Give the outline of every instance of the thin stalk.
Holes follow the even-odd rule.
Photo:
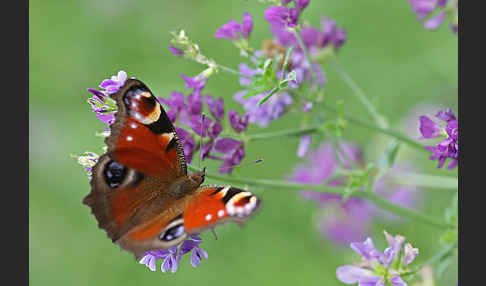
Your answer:
[[[377,131],[384,134],[395,138],[407,144],[411,147],[415,148],[423,152],[428,153],[424,146],[419,143],[408,138],[404,135],[399,132],[389,129],[382,128],[373,124],[365,122],[357,118],[346,114],[342,116],[350,122],[363,127]],[[312,127],[298,128],[280,131],[263,133],[246,135],[246,139],[249,141],[265,139],[288,136],[298,136],[300,135],[318,132],[320,131],[320,126],[314,126]],[[336,110],[326,105],[322,104],[323,107],[332,111],[337,112]]]
[[[448,189],[457,190],[458,186],[458,180],[456,177],[421,174],[414,173],[400,172],[400,174],[395,174],[391,176],[393,180],[400,184],[431,188]]]
[[[358,85],[341,67],[336,60],[331,60],[333,61],[329,61],[331,65],[337,72],[349,87],[353,90],[354,94],[363,105],[371,116],[381,128],[386,128],[388,124],[387,123],[383,116],[379,114],[373,105],[366,96],[364,92]]]
[[[309,65],[314,83],[314,85],[312,86],[319,87],[317,74],[316,73],[314,69],[314,67],[312,63],[310,53],[309,53],[301,36],[300,35],[299,31],[297,29],[293,29],[292,31],[298,42],[300,47],[302,50]]]
[[[350,122],[363,127],[368,128],[393,137],[407,144],[411,147],[413,147],[422,151],[428,153],[424,146],[400,133],[400,132],[378,126],[364,121],[351,115],[343,114],[342,117]],[[321,106],[324,108],[337,113],[337,110],[321,102]]]
[[[271,132],[261,133],[246,135],[246,140],[250,141],[275,138],[289,136],[298,136],[319,131],[319,127],[308,127],[304,128],[298,128],[285,130],[281,131]]]
[[[263,179],[236,178],[227,176],[223,176],[210,173],[206,173],[207,178],[235,185],[245,185],[257,187],[264,187],[274,189],[282,189],[296,191],[309,190],[343,195],[346,190],[342,187],[336,187],[320,185],[301,184],[285,181],[280,181]],[[372,202],[380,208],[409,219],[442,229],[455,227],[455,226],[417,211],[396,205],[381,197],[371,192],[355,192],[350,196],[366,199]],[[189,165],[189,169],[193,171],[197,171],[197,169]]]
[[[242,77],[244,77],[252,79],[253,77],[243,74],[238,71],[228,67],[224,66],[220,64],[214,64],[220,69],[228,73]]]

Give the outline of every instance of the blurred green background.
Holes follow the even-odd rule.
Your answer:
[[[197,75],[203,66],[173,56],[168,49],[171,31],[182,27],[198,44],[204,53],[218,62],[235,68],[242,59],[229,41],[213,38],[214,31],[231,18],[240,21],[243,11],[254,15],[254,30],[250,41],[254,47],[260,47],[261,41],[271,37],[268,24],[263,17],[265,6],[256,0],[238,1],[181,1],[89,0],[79,1],[30,1],[29,52],[30,66],[29,135],[29,180],[30,188],[29,211],[29,277],[32,285],[238,285],[342,285],[335,277],[336,267],[356,261],[359,257],[349,248],[338,247],[321,236],[316,226],[317,207],[313,202],[303,201],[298,192],[271,190],[254,191],[263,199],[263,208],[242,228],[232,224],[217,228],[218,241],[209,233],[202,234],[204,241],[201,246],[209,252],[209,258],[196,269],[190,265],[188,257],[184,257],[176,274],[152,272],[114,245],[98,227],[88,207],[81,204],[82,198],[90,192],[89,181],[83,170],[70,155],[90,150],[102,154],[103,139],[93,135],[104,127],[89,110],[87,87],[96,88],[101,81],[122,69],[145,82],[157,96],[168,96],[173,89],[186,92],[179,74]],[[332,18],[348,32],[348,41],[338,54],[342,66],[364,90],[382,113],[388,117],[393,126],[412,136],[417,136],[418,116],[423,109],[433,115],[438,107],[450,107],[457,112],[458,40],[445,25],[436,31],[425,30],[417,21],[407,1],[359,0],[312,0],[304,15],[313,26],[320,26],[320,16]],[[256,142],[246,147],[247,159],[264,157],[265,163],[241,169],[239,173],[246,177],[278,179],[288,177],[296,164],[302,162],[294,156],[299,138],[287,138]],[[377,221],[371,232],[377,245],[383,249],[385,245],[382,229],[405,235],[421,251],[417,262],[424,261],[438,250],[440,231],[405,220],[401,225]],[[344,99],[347,112],[366,118],[367,114],[351,94],[350,90],[332,69],[325,67],[328,80],[325,94],[330,103]],[[232,99],[232,95],[240,89],[236,77],[220,72],[209,80],[205,92],[225,99],[226,107],[243,111]],[[371,161],[390,139],[351,125],[344,135],[345,139],[360,144]],[[420,206],[429,214],[441,217],[455,191],[421,188],[422,199]],[[411,162],[418,170],[454,176],[458,171],[436,170],[436,162],[428,161],[423,154],[405,147],[400,150],[399,160]],[[273,123],[265,131],[253,126],[249,133],[269,131],[298,126],[298,115],[288,115]],[[457,280],[457,263],[451,266],[438,285],[454,285]]]

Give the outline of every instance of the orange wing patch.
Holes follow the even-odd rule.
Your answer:
[[[260,205],[260,200],[251,193],[236,188],[226,187],[213,187],[207,188],[197,193],[194,198],[186,203],[184,214],[184,227],[187,233],[194,233],[214,226],[230,219],[238,221],[243,221],[257,210]]]

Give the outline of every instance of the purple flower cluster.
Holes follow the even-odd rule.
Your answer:
[[[162,249],[146,252],[143,258],[139,262],[140,264],[144,264],[152,271],[156,271],[156,262],[160,259],[164,259],[161,265],[161,269],[164,273],[170,270],[173,274],[177,271],[179,263],[181,258],[184,254],[191,253],[190,262],[193,267],[198,267],[202,259],[203,258],[207,259],[208,255],[206,251],[199,247],[198,247],[202,240],[201,238],[195,235],[191,235],[184,242],[169,249],[168,250]]]
[[[291,55],[289,60],[292,71],[296,73],[296,80],[290,81],[288,85],[290,89],[296,89],[305,81],[317,84],[323,89],[326,82],[325,74],[320,65],[316,62],[309,63],[295,36],[289,29],[297,26],[300,13],[308,6],[309,0],[282,1],[283,6],[272,6],[266,9],[264,17],[271,24],[271,30],[275,37],[271,45],[285,50],[284,47],[294,47],[294,51]],[[248,98],[243,98],[249,91],[245,89],[235,94],[234,99],[241,104],[249,116],[249,122],[265,127],[274,120],[282,116],[295,101],[289,92],[283,90],[276,93],[267,101],[260,105],[260,101],[270,93],[271,89]],[[346,34],[344,30],[336,27],[336,22],[322,17],[322,29],[317,29],[312,27],[304,26],[300,29],[300,34],[306,47],[313,56],[325,48],[332,46],[334,50],[338,50],[346,40]],[[261,77],[264,71],[260,68],[253,68],[242,62],[239,67],[240,76],[240,84],[244,87],[249,89],[256,78]],[[258,65],[270,53],[265,49],[256,51],[251,58],[254,64]],[[282,71],[282,65],[275,72],[276,78],[280,78],[283,72],[285,76],[289,71]],[[310,111],[309,102],[303,102],[302,110]],[[317,82],[313,82],[313,71],[317,77]],[[309,142],[308,138],[302,138],[304,143]]]
[[[77,158],[79,164],[85,167],[85,171],[89,178],[93,177],[92,176],[92,168],[94,167],[98,160],[99,156],[96,154],[92,152],[87,151],[82,155],[78,156],[76,155],[72,155],[72,157]]]
[[[241,36],[246,39],[249,38],[253,28],[253,20],[252,15],[248,13],[244,13],[242,17],[242,22],[241,24],[231,19],[217,30],[214,35],[215,38],[220,38],[233,40],[237,40]]]
[[[302,191],[303,198],[316,201],[321,208],[320,230],[323,235],[338,245],[345,245],[352,241],[363,239],[367,234],[372,221],[376,218],[395,219],[390,213],[384,213],[366,200],[353,197],[344,202],[341,195],[310,191]],[[341,168],[350,169],[353,165],[364,166],[361,151],[355,146],[341,141],[337,154],[330,143],[324,143],[314,152],[307,153],[308,164],[297,166],[290,180],[298,183],[319,185],[325,182],[329,186],[343,186],[346,182],[346,177],[332,177],[338,166],[338,160],[342,164]],[[373,191],[394,203],[404,206],[412,206],[417,200],[414,188],[397,185],[385,177],[374,184]]]
[[[295,8],[291,8],[279,6],[268,7],[265,12],[265,19],[271,24],[271,30],[275,37],[277,42],[286,47],[293,46],[295,51],[291,56],[292,69],[297,73],[300,78],[299,82],[306,80],[312,82],[312,69],[318,77],[318,83],[323,89],[326,81],[324,72],[319,64],[315,62],[309,63],[306,59],[301,47],[295,35],[287,28],[296,26],[298,21],[299,14],[309,3],[309,1],[295,1]],[[328,47],[332,46],[335,51],[339,50],[347,38],[345,30],[337,27],[335,21],[322,17],[321,20],[321,30],[310,26],[303,25],[298,32],[311,56],[317,54],[322,50]]]
[[[293,99],[288,93],[284,92],[278,93],[274,95],[268,100],[260,106],[258,104],[268,93],[264,93],[245,99],[243,98],[247,91],[245,90],[239,92],[234,95],[234,99],[239,103],[240,103],[245,110],[248,116],[250,122],[257,125],[261,127],[265,127],[271,122],[276,119],[280,117],[286,112],[286,108],[293,103]]]
[[[384,231],[385,236],[389,246],[382,252],[376,249],[371,238],[367,238],[364,242],[354,242],[349,246],[362,257],[362,261],[356,265],[346,265],[339,267],[336,271],[337,278],[342,282],[348,284],[357,284],[363,286],[367,285],[374,286],[383,286],[387,285],[400,286],[405,286],[408,284],[399,276],[403,273],[407,272],[408,265],[418,256],[419,252],[418,248],[413,248],[411,244],[407,243],[403,246],[405,238],[399,235],[393,236]]]
[[[420,131],[422,135],[419,139],[445,138],[437,146],[425,146],[425,149],[433,153],[428,159],[434,160],[438,160],[438,168],[442,167],[447,159],[450,158],[450,161],[446,169],[453,169],[457,167],[458,163],[458,121],[451,109],[447,109],[438,112],[435,116],[446,123],[445,129],[426,116],[420,116]]]
[[[101,121],[105,124],[110,125],[114,122],[114,114],[116,111],[116,106],[113,100],[108,97],[108,95],[116,93],[119,89],[125,82],[127,78],[127,75],[125,71],[119,71],[117,75],[113,76],[109,79],[103,80],[99,86],[102,90],[102,91],[90,88],[86,89],[94,95],[88,99],[88,102],[98,118]]]
[[[194,152],[198,150],[200,145],[195,142],[195,135],[202,141],[200,153],[202,160],[206,158],[223,161],[220,167],[219,172],[223,174],[232,172],[233,168],[241,162],[245,155],[243,142],[235,139],[220,136],[223,129],[221,124],[225,114],[224,107],[224,102],[222,98],[215,99],[212,95],[202,95],[202,91],[205,85],[207,78],[201,76],[197,76],[192,78],[181,75],[186,83],[185,87],[192,89],[192,93],[186,96],[180,92],[172,92],[169,99],[159,98],[159,101],[168,107],[167,113],[172,123],[176,124],[176,131],[183,147],[187,163],[191,163]],[[247,129],[250,117],[246,114],[241,116],[234,110],[229,110],[228,115],[230,125],[236,133],[242,132]],[[211,116],[202,116],[204,104],[205,103]]]
[[[458,23],[457,19],[458,15],[458,0],[408,0],[408,1],[412,7],[413,12],[415,13],[419,21],[424,21],[423,24],[424,28],[432,30],[437,29],[450,14],[454,13],[455,20],[451,23],[450,27],[453,32],[457,34],[458,28]]]

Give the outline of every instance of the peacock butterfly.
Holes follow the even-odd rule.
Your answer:
[[[145,252],[158,249],[168,249],[180,243],[190,234],[197,234],[224,222],[231,221],[242,223],[260,207],[260,199],[249,192],[229,186],[201,186],[205,177],[205,169],[188,175],[183,149],[173,126],[162,106],[146,85],[135,78],[129,78],[112,98],[116,100],[118,110],[115,115],[115,121],[110,127],[111,133],[105,140],[107,152],[101,156],[92,171],[91,192],[84,198],[83,203],[89,206],[98,222],[99,227],[105,230],[109,238],[122,248],[134,254],[137,260],[141,258]]]

